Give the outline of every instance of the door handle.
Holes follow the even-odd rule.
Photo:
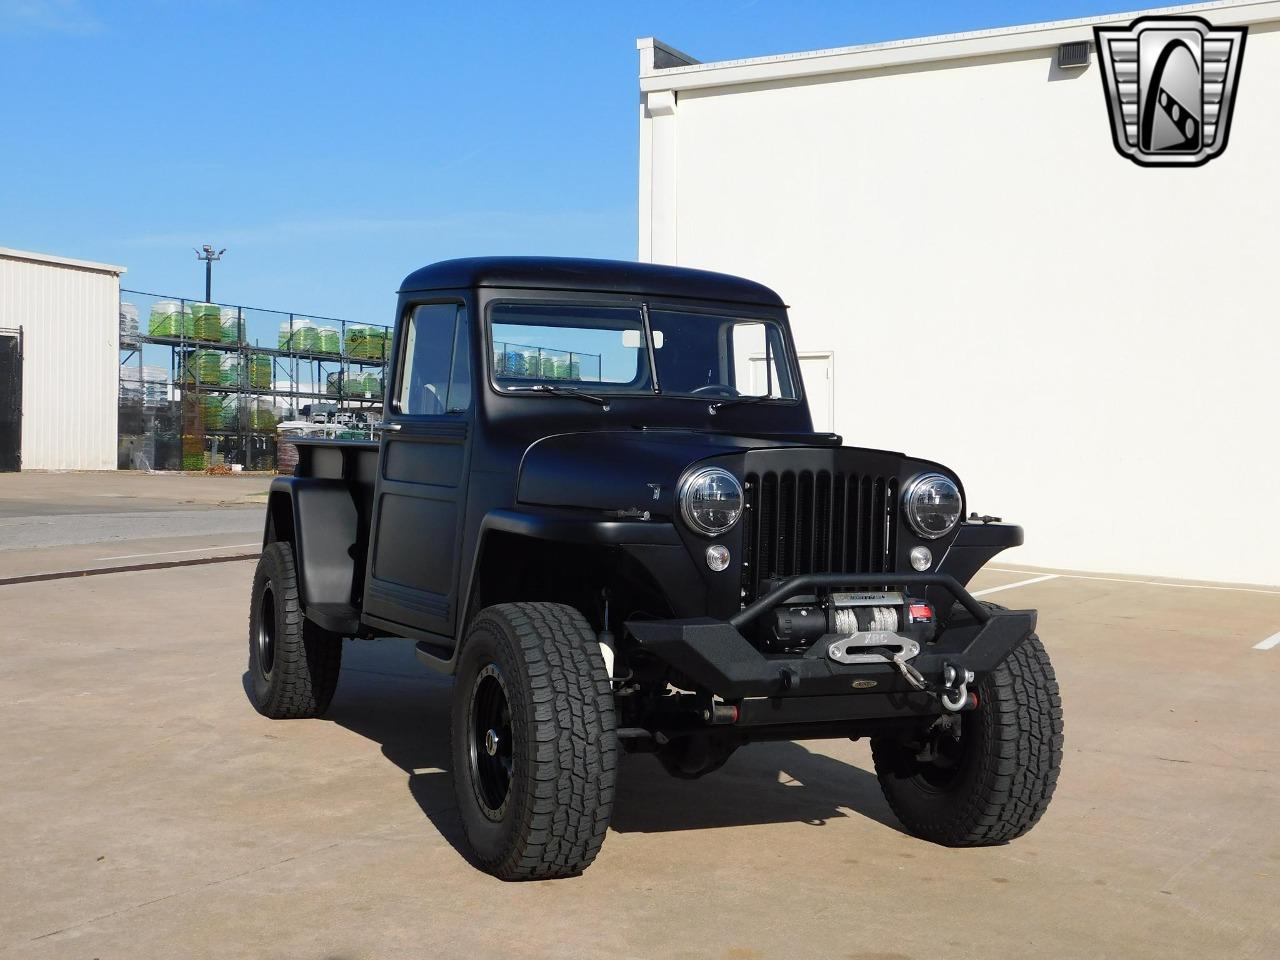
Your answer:
[[[398,422],[380,421],[372,425],[373,429],[377,430],[381,430],[385,432],[398,432],[402,429],[402,425]]]

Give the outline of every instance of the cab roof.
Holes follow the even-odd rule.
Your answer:
[[[480,287],[539,289],[675,297],[785,307],[777,293],[762,284],[728,274],[659,264],[612,260],[550,257],[478,257],[442,261],[424,267],[406,276],[399,293]]]

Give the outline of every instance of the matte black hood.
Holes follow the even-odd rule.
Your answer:
[[[754,449],[839,446],[839,437],[823,433],[800,437],[755,437],[682,430],[582,431],[548,437],[531,444],[522,460],[516,498],[522,504],[610,511],[649,511],[653,516],[668,517],[674,515],[675,489],[682,473],[694,462],[719,456],[730,456]]]

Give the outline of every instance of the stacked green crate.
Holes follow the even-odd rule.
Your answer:
[[[285,321],[280,323],[278,330],[278,348],[284,350],[297,349],[298,345],[297,328],[291,321]]]
[[[345,333],[345,348],[347,355],[353,358],[361,359],[365,357],[367,350],[368,332],[369,328],[364,325],[347,325]]]
[[[323,353],[339,354],[341,346],[341,341],[338,329],[330,326],[323,326],[318,329],[318,350]]]
[[[384,359],[384,351],[387,346],[387,331],[381,328],[358,325],[347,326],[345,344],[347,355],[355,359],[380,360]]]
[[[221,351],[203,349],[196,351],[196,368],[198,372],[198,380],[199,384],[216,386],[220,384],[222,355]]]
[[[223,307],[221,321],[222,329],[222,342],[236,344],[244,343],[243,321],[238,308],[232,307]]]
[[[223,429],[230,430],[240,430],[241,426],[239,413],[241,406],[239,401],[234,397],[226,397],[223,402],[221,414],[221,425]]]
[[[207,455],[205,451],[203,437],[188,434],[184,434],[181,441],[181,470],[204,470],[209,464]]]
[[[270,355],[262,354],[252,354],[249,360],[248,382],[251,388],[258,389],[272,389],[272,359]]]
[[[278,422],[278,418],[275,411],[267,401],[260,398],[252,403],[249,409],[250,428],[254,430],[274,430]]]
[[[205,430],[217,430],[223,426],[223,398],[216,395],[205,395],[200,397],[200,403],[203,425]]]
[[[240,387],[243,382],[241,357],[237,354],[224,354],[220,361],[219,385],[223,387]]]
[[[298,349],[308,352],[320,352],[320,333],[318,328],[308,320],[300,320],[298,324],[295,340]]]
[[[152,336],[167,337],[179,337],[181,312],[181,306],[178,302],[163,300],[158,300],[152,305],[149,317],[148,333]]]
[[[194,328],[194,336],[198,339],[211,342],[220,342],[223,336],[221,310],[219,306],[211,303],[195,303],[190,305],[192,320]]]

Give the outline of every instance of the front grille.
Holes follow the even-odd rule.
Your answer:
[[[809,573],[866,573],[893,572],[895,565],[898,512],[898,482],[895,477],[824,470],[751,472],[745,476],[744,491],[746,503],[743,582],[747,603],[761,594],[763,581]]]

